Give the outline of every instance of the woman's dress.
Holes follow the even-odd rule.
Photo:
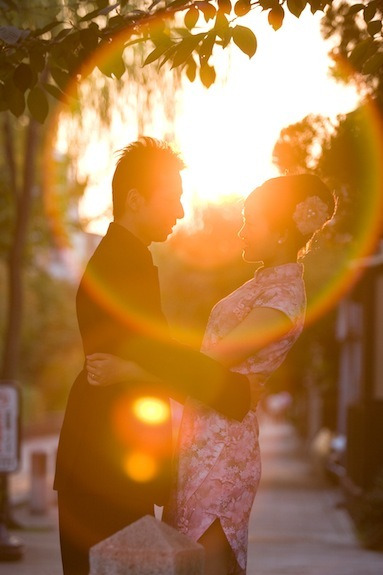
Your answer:
[[[168,507],[165,511],[165,520],[196,542],[218,517],[236,559],[231,574],[246,574],[248,531],[249,517],[261,474],[261,467],[256,410],[258,388],[253,390],[254,399],[252,408],[241,422],[228,419],[195,400],[188,399],[184,408],[179,435],[175,486]],[[255,272],[255,276],[217,304],[211,312],[201,350],[208,353],[210,348],[241,322],[251,310],[257,307],[268,307],[282,311],[292,320],[292,326],[287,334],[266,346],[240,364],[232,368],[235,372],[254,375],[264,384],[268,378],[281,364],[302,330],[304,321],[306,302],[302,264],[292,263],[270,268],[260,268]]]

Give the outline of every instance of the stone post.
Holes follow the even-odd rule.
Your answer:
[[[147,515],[94,546],[90,550],[90,575],[202,575],[204,562],[204,549],[200,544],[196,543],[166,524],[151,516]]]

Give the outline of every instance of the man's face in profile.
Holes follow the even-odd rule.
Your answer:
[[[184,211],[181,201],[182,191],[182,180],[179,171],[166,172],[168,173],[159,172],[155,178],[152,191],[148,198],[144,200],[140,212],[140,227],[141,237],[146,239],[147,243],[165,241],[172,231],[178,219],[184,218]]]

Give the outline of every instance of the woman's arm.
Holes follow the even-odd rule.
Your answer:
[[[213,346],[206,351],[207,355],[229,368],[239,364],[262,348],[285,335],[292,327],[292,320],[284,313],[274,308],[268,307],[259,307],[253,309],[244,319],[244,320]]]
[[[211,348],[204,353],[228,368],[240,363],[263,347],[286,334],[292,328],[292,322],[284,313],[273,308],[261,307],[252,310],[244,320]],[[125,381],[144,381],[150,383],[158,383],[160,380],[148,372],[137,363],[109,354],[101,353],[96,353],[88,356],[86,364],[88,375],[88,383],[92,385],[106,386]]]

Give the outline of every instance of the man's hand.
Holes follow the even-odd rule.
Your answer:
[[[87,356],[86,364],[87,374],[87,380],[90,385],[101,386],[106,386],[118,383],[129,378],[128,368],[131,363],[111,354],[101,353],[97,353]]]

